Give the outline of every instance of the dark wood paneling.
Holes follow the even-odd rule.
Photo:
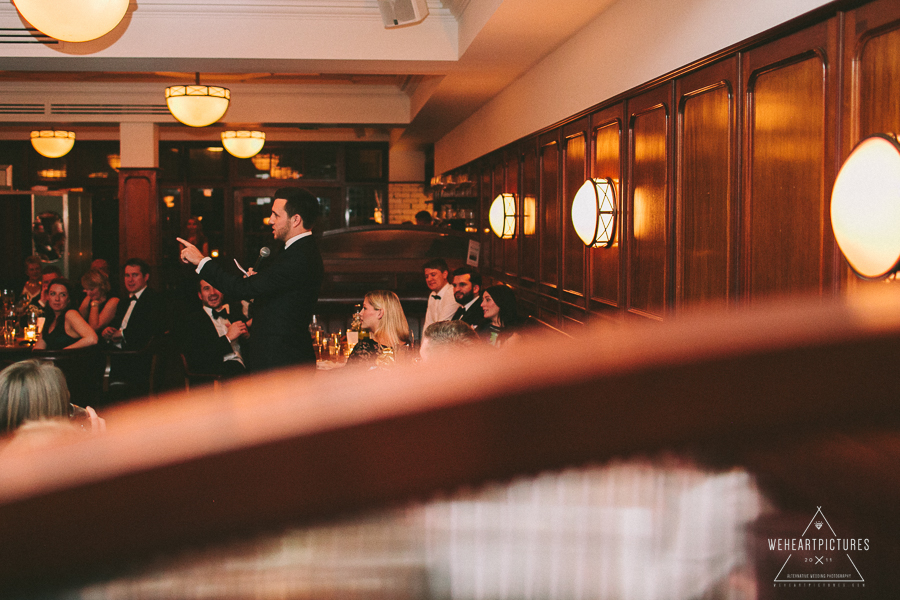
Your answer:
[[[120,258],[122,262],[132,257],[138,257],[147,261],[153,270],[152,275],[156,275],[161,259],[159,248],[159,231],[157,169],[132,169],[120,168],[119,173],[120,223]]]
[[[563,225],[564,240],[563,251],[563,287],[568,301],[581,305],[583,304],[586,248],[575,231],[571,217],[571,207],[575,195],[585,180],[587,139],[583,131],[566,138],[564,160],[564,188],[561,217]]]
[[[827,212],[834,166],[831,162],[835,140],[833,120],[829,121],[829,88],[827,74],[829,35],[826,23],[749,52],[745,64],[745,83],[748,101],[745,123],[746,169],[744,198],[746,227],[743,238],[747,297],[752,301],[775,295],[794,293],[822,293],[833,277],[834,249]]]
[[[518,271],[518,241],[521,236],[521,218],[518,216],[521,212],[522,201],[519,195],[518,183],[519,177],[519,160],[517,152],[510,151],[505,164],[505,183],[503,187],[504,192],[513,194],[516,198],[516,212],[517,216],[515,236],[502,242],[504,251],[504,269],[505,273],[511,276],[515,276]]]
[[[26,280],[24,259],[32,254],[31,221],[32,212],[31,207],[31,196],[27,194],[2,194],[0,198],[0,254],[3,258],[0,262],[0,285],[7,289],[13,289],[17,295],[22,291],[21,287]]]
[[[539,204],[540,215],[541,267],[540,279],[543,284],[554,287],[558,286],[559,276],[560,237],[559,228],[559,145],[555,141],[541,147],[541,192]]]
[[[665,86],[638,97],[629,103],[630,120],[629,133],[631,168],[628,204],[629,222],[627,231],[631,238],[628,275],[628,311],[661,319],[665,312],[666,294],[668,227],[667,213],[668,205],[668,175],[669,103],[670,86]]]
[[[843,70],[845,77],[842,94],[844,109],[841,116],[842,136],[838,160],[843,161],[859,141],[872,134],[889,132],[900,133],[900,47],[900,3],[893,0],[878,0],[847,13],[845,22]],[[855,289],[882,285],[881,281],[866,281],[855,276],[841,257],[839,261],[845,287]]]
[[[592,122],[594,157],[591,178],[612,178],[615,184],[618,212],[615,242],[608,248],[594,248],[589,251],[591,291],[591,300],[610,307],[620,307],[620,268],[622,229],[625,212],[622,192],[621,157],[624,106],[620,104],[593,115]]]
[[[480,232],[481,246],[480,264],[482,270],[486,271],[490,268],[492,256],[492,247],[494,235],[490,230],[489,217],[489,211],[492,200],[491,191],[492,193],[491,173],[489,167],[483,165],[479,179],[480,183],[480,196],[481,218],[482,228]]]
[[[523,154],[522,171],[522,188],[521,192],[523,217],[520,241],[522,256],[522,261],[520,267],[520,276],[527,281],[535,281],[537,278],[539,258],[538,238],[539,226],[537,198],[537,155],[533,146]]]
[[[701,70],[677,82],[676,93],[679,100],[678,127],[678,145],[676,215],[676,296],[679,309],[689,305],[705,305],[728,300],[732,286],[732,246],[735,237],[734,202],[734,145],[735,85],[738,76],[736,59],[732,59]]]

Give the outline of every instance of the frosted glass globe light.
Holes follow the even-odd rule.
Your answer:
[[[68,42],[85,42],[101,37],[114,29],[122,20],[128,9],[129,0],[13,0],[18,11],[27,22],[46,35],[55,39]]]

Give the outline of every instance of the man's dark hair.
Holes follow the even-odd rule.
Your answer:
[[[45,265],[42,270],[42,274],[54,274],[58,276],[58,277],[62,277],[62,271],[58,266],[54,265]]]
[[[422,210],[415,214],[415,220],[417,224],[427,225],[431,225],[433,223],[433,219],[431,213],[426,210]]]
[[[275,191],[274,199],[285,199],[285,212],[289,218],[298,214],[301,218],[305,229],[311,230],[320,214],[319,202],[316,196],[307,190],[302,188],[281,188]]]
[[[449,268],[445,260],[441,258],[434,258],[429,260],[423,265],[423,269],[435,269],[444,272],[449,272]]]
[[[125,267],[130,266],[136,266],[140,268],[141,273],[145,276],[150,273],[150,267],[148,263],[142,259],[136,257],[132,257],[127,260],[124,265]]]
[[[480,289],[482,286],[482,277],[480,273],[474,268],[468,265],[458,268],[453,271],[452,275],[454,279],[458,276],[467,274],[470,275],[470,280],[473,285],[477,285]]]

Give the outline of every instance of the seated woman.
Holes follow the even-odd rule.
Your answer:
[[[45,321],[40,340],[35,343],[34,350],[47,349],[51,350],[72,349],[94,345],[98,343],[98,335],[77,311],[69,308],[69,300],[72,290],[70,282],[63,278],[56,278],[49,283],[48,290],[48,304],[53,314],[52,318]]]
[[[500,347],[517,340],[521,337],[519,332],[525,321],[518,313],[515,296],[511,288],[504,285],[497,285],[486,288],[482,296],[482,308],[485,318],[489,320],[489,344]]]
[[[411,337],[406,317],[397,295],[389,291],[378,290],[366,294],[360,314],[363,327],[370,332],[370,338],[358,342],[348,358],[348,364],[364,364],[370,367],[387,366],[400,348],[409,349]]]
[[[108,277],[101,271],[93,268],[82,276],[81,282],[86,295],[79,308],[79,313],[97,333],[101,332],[113,319],[119,302],[118,298],[109,296],[110,288]]]
[[[15,363],[0,371],[0,434],[28,430],[27,440],[19,440],[18,444],[24,448],[37,445],[68,430],[98,433],[105,430],[105,423],[91,407],[82,408],[69,404],[69,394],[64,376],[60,369],[50,363],[43,363],[36,360],[26,360]]]

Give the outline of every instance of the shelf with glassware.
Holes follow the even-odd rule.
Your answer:
[[[443,223],[453,229],[473,233],[478,231],[478,197],[475,185],[462,176],[458,176],[461,180],[454,180],[443,182],[438,179],[432,182],[432,195],[433,215]]]

